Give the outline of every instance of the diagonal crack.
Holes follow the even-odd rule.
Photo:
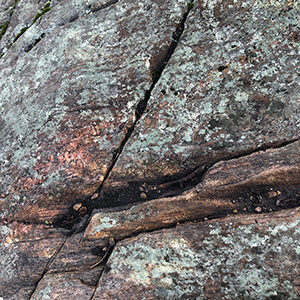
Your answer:
[[[43,279],[49,268],[49,267],[51,264],[55,259],[65,244],[68,239],[66,236],[63,241],[52,256],[48,261],[40,278],[36,283],[35,287],[30,295],[29,299],[31,299],[37,288],[40,281]]]
[[[163,60],[152,75],[152,83],[149,89],[145,93],[144,97],[137,105],[135,112],[135,120],[131,126],[127,130],[123,139],[120,144],[120,146],[116,149],[112,159],[112,162],[105,175],[103,180],[98,188],[95,193],[101,194],[100,193],[106,180],[109,176],[118,160],[118,159],[122,152],[126,144],[130,138],[137,124],[145,111],[152,92],[160,78],[165,68],[172,56],[177,46],[181,36],[184,30],[186,20],[190,12],[193,7],[193,0],[188,5],[187,11],[184,15],[179,25],[173,34],[172,41],[165,56]]]
[[[112,246],[110,246],[110,248],[108,250],[107,254],[102,258],[101,263],[101,264],[104,263],[104,266],[100,274],[99,275],[99,279],[98,277],[97,283],[95,287],[94,291],[90,299],[91,300],[93,299],[100,281],[104,272],[106,272],[107,268],[107,263],[110,257],[113,252],[114,248],[115,248],[116,244]]]
[[[69,23],[71,23],[78,19],[78,18],[83,17],[89,14],[94,13],[107,8],[119,2],[119,0],[111,0],[106,3],[98,5],[87,5],[86,12],[80,15],[76,13],[66,22],[59,23],[58,26],[63,26]],[[22,28],[17,35],[13,38],[12,42],[8,45],[8,49],[11,48],[14,43],[32,26],[46,13],[52,9],[56,4],[55,2],[51,7],[51,0],[49,0],[45,5],[34,17],[29,25]],[[48,31],[41,33],[35,40],[24,48],[24,51],[27,52],[31,51],[45,36]],[[0,40],[5,33],[8,26],[9,26],[10,20],[8,22],[0,26]],[[11,10],[11,16],[14,11],[19,0],[15,0],[15,2]],[[5,52],[0,54],[0,58],[4,56]]]
[[[129,209],[121,208],[100,211],[87,230],[84,242],[96,240],[105,242],[106,236],[112,236],[119,241],[146,232],[150,232],[166,228],[176,227],[177,223],[197,222],[220,218],[232,213],[236,215],[262,212],[266,213],[299,207],[300,194],[298,177],[299,169],[298,163],[299,158],[297,150],[299,138],[275,144],[271,147],[262,147],[258,150],[256,149],[246,155],[240,155],[230,159],[220,160],[211,166],[208,171],[202,176],[202,181],[207,172],[218,169],[217,163],[223,163],[220,168],[225,165],[230,172],[220,177],[220,184],[215,177],[211,177],[207,185],[200,185],[183,195],[167,199],[156,199],[152,201],[137,204]],[[96,236],[91,230],[104,215],[116,223],[109,229],[105,229]],[[258,151],[262,152],[258,156],[254,156],[248,160],[251,166],[254,161],[253,171],[250,175],[247,171],[241,174],[236,167],[243,168],[244,164],[237,158],[247,157]],[[273,164],[269,165],[266,158],[267,165],[261,162],[260,155],[267,155],[271,160],[275,154],[275,161],[280,162],[275,169]],[[283,148],[292,145],[287,150],[271,152],[264,154],[264,150]],[[236,180],[222,181],[222,178],[230,178],[231,174]],[[280,157],[285,157],[285,153],[291,153],[291,159]],[[227,164],[229,160],[238,160],[234,162]],[[292,179],[291,184],[287,183],[288,178]],[[280,171],[280,178],[276,177],[279,173]],[[288,170],[292,170],[288,173],[284,173]]]

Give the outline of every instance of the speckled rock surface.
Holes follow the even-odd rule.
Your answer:
[[[117,182],[136,181],[149,181],[185,172],[203,164],[212,162],[249,151],[265,145],[276,144],[286,140],[299,138],[300,126],[299,45],[300,1],[270,1],[266,0],[230,1],[205,0],[196,2],[185,23],[185,30],[175,51],[151,95],[146,112],[137,125],[115,167],[107,184],[109,191]]]
[[[200,1],[124,0],[0,0],[0,299],[165,299],[300,299],[300,230],[300,161],[299,36],[300,12],[299,1],[275,0],[207,0]]]
[[[133,296],[139,299],[275,299],[300,299],[300,210],[296,209],[267,215],[231,217],[222,220],[203,223],[186,225],[153,233],[144,234],[118,243],[107,264],[108,271],[102,277],[93,299],[127,299]]]
[[[53,300],[64,299],[76,299],[89,300],[93,296],[94,288],[84,284],[78,279],[72,277],[75,277],[71,274],[65,273],[67,274],[46,275],[39,283],[37,289],[31,297],[30,299],[35,300],[44,300],[49,299]]]
[[[6,31],[7,25],[10,19],[10,15],[11,15],[10,11],[14,3],[14,0],[6,1],[8,0],[1,0],[0,3],[0,40],[2,36],[4,31]],[[6,30],[3,30],[4,29]]]
[[[0,225],[0,296],[4,299],[29,299],[29,295],[34,291],[37,282],[41,277],[49,261],[64,242],[66,231],[52,228],[48,226],[38,225],[28,225],[14,223],[7,225]]]
[[[118,3],[103,1],[96,6],[95,2],[90,1],[88,11],[82,15],[76,16],[76,7],[68,13],[69,1],[63,1],[47,12],[24,33],[3,56],[0,62],[0,128],[1,132],[0,141],[0,217],[10,217],[14,219],[50,219],[64,211],[72,201],[90,194],[99,186],[110,164],[114,152],[122,140],[127,128],[134,120],[136,106],[152,83],[152,71],[164,56],[172,40],[172,35],[187,9],[187,1],[179,0],[175,2],[161,1],[149,1],[137,2],[129,0]],[[71,1],[76,4],[83,1]],[[68,19],[75,10],[75,15]]]
[[[215,217],[229,213],[248,212],[267,212],[280,209],[284,207],[294,207],[300,205],[300,140],[284,147],[262,151],[243,157],[217,163],[207,171],[202,181],[195,187],[178,196],[157,199],[135,205],[126,210],[103,210],[93,215],[85,231],[84,240],[105,244],[109,238],[122,239],[137,233],[167,227],[178,222],[203,219],[211,216]]]
[[[0,40],[0,56],[4,55],[11,46],[13,42],[17,40],[21,33],[35,22],[37,21],[42,11],[46,12],[49,8],[47,3],[51,4],[50,1],[44,0],[40,1],[36,0],[17,0],[13,1],[8,1],[10,4],[9,8],[5,10],[6,14],[5,23],[1,19],[0,24],[6,24],[6,30],[2,32],[4,33]]]

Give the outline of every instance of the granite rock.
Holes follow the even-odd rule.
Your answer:
[[[185,23],[185,29],[175,50],[166,68],[152,92],[146,110],[125,147],[106,183],[107,194],[104,189],[103,198],[109,197],[112,189],[123,187],[127,192],[130,185],[134,191],[134,182],[145,182],[162,181],[184,175],[203,165],[209,165],[220,160],[246,154],[254,150],[273,146],[299,138],[300,126],[299,117],[300,113],[299,78],[300,63],[299,58],[299,35],[300,9],[298,1],[270,1],[266,0],[232,1],[196,1]]]
[[[267,214],[233,217],[196,224],[187,224],[152,233],[146,233],[118,243],[107,264],[107,272],[103,273],[93,299],[127,299],[133,297],[143,299],[288,299],[298,299],[300,295],[299,277],[300,265],[300,209],[296,209]]]
[[[178,0],[174,1],[92,0],[0,0],[0,299],[183,299],[300,299],[299,264],[300,242],[300,163],[299,34],[300,12],[299,1],[274,0]]]
[[[10,224],[1,224],[0,227],[0,283],[0,296],[4,299],[29,299],[30,295],[34,290],[37,282],[39,281],[51,259],[63,244],[65,240],[66,230],[55,229],[45,225],[28,225],[14,222]]]
[[[129,0],[120,2],[94,1],[87,3],[88,10],[81,14],[75,13],[86,6],[83,1],[60,1],[45,13],[16,40],[0,61],[0,131],[0,166],[1,170],[0,183],[0,216],[15,220],[43,220],[52,219],[66,212],[71,203],[77,199],[86,197],[98,188],[110,166],[114,153],[123,139],[127,128],[134,122],[136,106],[152,83],[152,71],[165,55],[172,41],[172,36],[187,9],[187,1],[180,0],[175,2],[161,1],[149,1],[137,2]],[[74,8],[68,10],[74,3]]]
[[[85,230],[84,241],[105,245],[110,236],[116,239],[124,239],[132,234],[172,226],[179,222],[189,221],[221,216],[230,213],[263,212],[267,212],[288,207],[296,207],[300,205],[300,142],[298,141],[284,147],[257,152],[240,158],[219,162],[209,169],[200,183],[195,187],[177,196],[161,198],[134,205],[126,210],[105,209],[94,214]]]

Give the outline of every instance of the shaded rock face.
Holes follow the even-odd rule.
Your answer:
[[[132,234],[172,226],[179,222],[193,220],[202,220],[206,218],[226,215],[227,213],[266,212],[282,209],[284,207],[294,207],[300,205],[300,141],[279,149],[273,149],[262,151],[240,158],[217,163],[207,171],[202,181],[195,187],[178,196],[161,198],[135,205],[126,210],[119,211],[101,210],[93,215],[86,229],[84,236],[85,243],[96,242],[104,245],[110,237],[117,239],[122,239]]]
[[[0,299],[174,299],[196,298],[203,299],[300,299],[299,264],[300,145],[299,52],[300,9],[298,1],[242,0],[167,1],[99,0],[53,0],[49,1],[25,0],[0,1]]]
[[[89,195],[99,186],[111,162],[114,152],[122,140],[126,128],[135,120],[135,109],[152,82],[152,71],[164,56],[172,40],[172,35],[187,9],[187,1],[177,1],[171,5],[165,1],[146,1],[139,3],[132,1],[116,3],[103,2],[97,9],[94,2],[90,2],[89,9],[82,16],[78,16],[78,5],[68,11],[72,5],[63,2],[56,5],[25,31],[1,59],[1,120],[1,193],[1,216],[23,219],[48,219],[61,212],[68,202]],[[146,14],[151,22],[146,22],[143,18]],[[23,209],[36,204],[33,209]],[[72,18],[68,22],[64,21],[67,17]],[[87,7],[82,3],[81,10]],[[59,18],[60,10],[64,12]]]
[[[36,285],[36,283],[41,277],[51,258],[62,245],[64,243],[66,231],[58,229],[51,229],[44,225],[27,225],[14,222],[15,223],[4,225],[0,225],[0,236],[1,240],[0,249],[0,283],[0,297],[7,299],[29,299]]]

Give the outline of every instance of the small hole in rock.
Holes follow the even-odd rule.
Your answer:
[[[96,256],[103,256],[105,253],[106,252],[102,250],[102,247],[97,246],[91,249],[91,253]]]
[[[227,68],[229,67],[227,66],[219,66],[218,69],[219,72],[221,72]]]

